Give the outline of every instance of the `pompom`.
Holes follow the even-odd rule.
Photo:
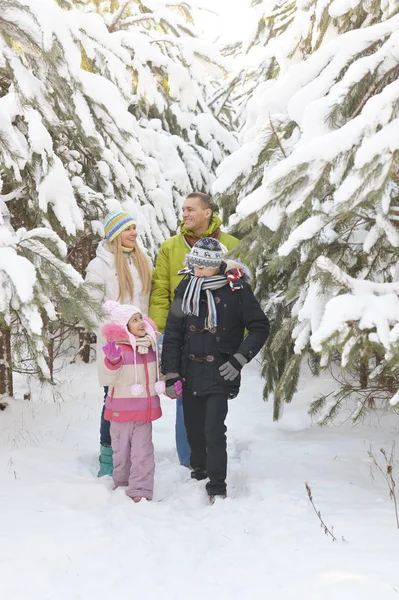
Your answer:
[[[131,386],[130,391],[133,397],[136,397],[141,395],[144,389],[144,387],[142,384],[136,383]]]
[[[112,301],[107,301],[103,304],[103,308],[104,312],[110,315],[114,310],[120,306],[118,302]]]
[[[154,389],[156,393],[156,394],[160,395],[165,393],[165,382],[163,381],[157,381],[154,385]]]

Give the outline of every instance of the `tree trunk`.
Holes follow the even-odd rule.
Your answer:
[[[54,371],[54,343],[53,332],[54,326],[52,322],[48,318],[44,311],[42,311],[41,315],[43,323],[43,336],[48,339],[48,354],[47,365],[49,369],[50,375],[50,379],[51,383],[54,383],[53,377]]]
[[[89,363],[90,359],[90,353],[91,345],[90,347],[91,338],[91,334],[88,332],[80,329],[79,334],[79,345],[81,349],[79,353],[81,358],[84,363]]]
[[[0,325],[0,396],[7,396],[11,397],[13,394],[12,359],[11,358],[11,336],[10,329],[4,325]]]
[[[48,364],[50,375],[50,379],[51,383],[54,383],[54,377],[53,379],[54,373],[54,339],[51,337],[48,344]]]
[[[369,372],[369,368],[368,361],[364,358],[360,360],[360,365],[359,378],[360,386],[362,389],[366,389],[368,385]]]

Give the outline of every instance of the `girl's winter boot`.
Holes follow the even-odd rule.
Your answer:
[[[100,457],[99,455],[100,468],[98,474],[98,478],[103,476],[108,475],[112,476],[113,472],[113,463],[112,459],[113,453],[112,448],[100,445]]]

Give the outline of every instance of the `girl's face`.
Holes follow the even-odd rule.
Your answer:
[[[127,326],[130,333],[137,337],[144,337],[146,333],[145,330],[145,323],[141,314],[136,312],[130,319]]]
[[[203,278],[211,277],[219,274],[221,269],[217,268],[203,268],[195,266],[194,267],[194,272],[195,276]]]
[[[120,234],[121,238],[121,245],[127,248],[135,248],[136,244],[137,234],[136,225],[132,225],[127,228]]]

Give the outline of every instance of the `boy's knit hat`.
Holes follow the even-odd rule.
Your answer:
[[[208,237],[202,238],[195,243],[187,257],[187,265],[190,267],[216,268],[220,267],[223,260],[223,255],[226,250],[220,243],[219,241],[213,238]]]
[[[136,314],[141,314],[145,323],[145,332],[151,337],[154,342],[154,347],[156,355],[157,369],[157,380],[154,385],[155,393],[162,394],[165,390],[165,383],[160,380],[158,348],[155,327],[152,320],[142,315],[142,311],[138,308],[132,305],[122,305],[117,302],[111,301],[106,301],[103,306],[104,312],[109,315],[111,322],[122,330],[130,342],[136,358],[136,350],[137,346],[136,337],[129,332],[127,325],[131,317]],[[140,394],[144,387],[138,383],[136,359],[135,357],[135,382],[131,387],[131,393],[135,396]],[[107,338],[107,330],[109,333],[109,326],[104,326],[103,331]]]
[[[121,233],[126,229],[132,225],[136,225],[136,221],[127,213],[119,210],[115,210],[107,215],[104,221],[104,230],[106,239],[111,242]]]

